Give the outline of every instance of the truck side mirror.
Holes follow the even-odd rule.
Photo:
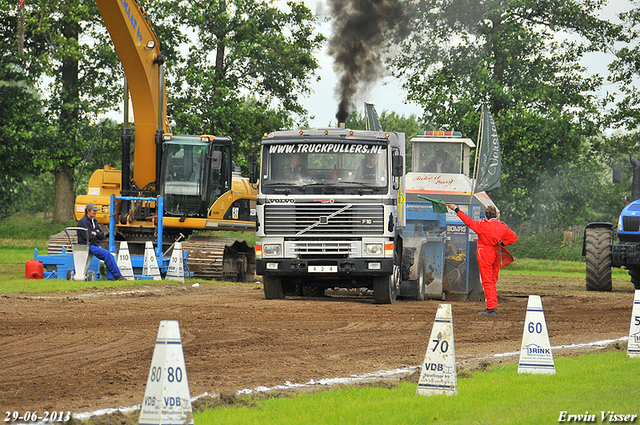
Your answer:
[[[399,155],[397,155],[392,157],[392,175],[395,177],[401,177],[404,173],[404,164],[403,157]]]
[[[622,180],[622,168],[620,167],[614,167],[613,170],[613,183],[618,184],[620,184]]]
[[[256,184],[258,180],[259,170],[259,165],[257,162],[256,154],[252,153],[249,157],[250,164],[249,175],[249,183],[252,184]]]

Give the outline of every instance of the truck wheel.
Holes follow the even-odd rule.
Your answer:
[[[586,289],[590,291],[612,291],[611,264],[611,229],[600,227],[593,227],[585,229],[585,249],[586,271]]]
[[[373,282],[374,302],[377,304],[391,304],[395,302],[399,288],[400,276],[400,267],[394,264],[393,269],[393,274],[389,276],[380,276],[374,277]]]
[[[631,281],[634,286],[636,290],[640,290],[640,267],[632,267],[634,268],[629,268],[628,272],[631,277]]]
[[[425,301],[426,283],[426,260],[422,254],[418,264],[418,271],[417,269],[418,274],[417,278],[414,282],[414,286],[415,290],[414,300],[421,301]]]
[[[281,278],[274,276],[263,276],[263,286],[265,295],[265,299],[285,299],[285,294],[283,290]]]
[[[374,298],[374,302],[377,304],[391,304],[395,302],[397,293],[396,292],[394,282],[393,275],[389,276],[379,276],[374,278],[373,286]]]

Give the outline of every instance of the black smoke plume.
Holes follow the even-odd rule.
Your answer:
[[[333,24],[332,33],[329,39],[328,54],[334,58],[334,70],[339,76],[339,84],[336,89],[339,105],[336,117],[339,123],[345,122],[354,105],[354,97],[371,86],[385,75],[383,56],[394,37],[404,37],[408,33],[409,21],[399,0],[328,0]]]

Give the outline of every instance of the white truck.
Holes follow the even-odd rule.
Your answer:
[[[415,299],[470,299],[480,292],[477,274],[467,273],[476,251],[470,247],[473,236],[454,214],[435,211],[432,203],[422,197],[443,194],[444,202],[455,202],[474,216],[482,210],[477,198],[470,195],[472,181],[463,173],[468,171],[470,139],[446,140],[454,158],[455,169],[405,174],[405,137],[403,133],[352,130],[341,128],[322,128],[296,131],[278,131],[265,136],[261,143],[260,166],[252,161],[251,183],[260,182],[256,205],[256,228],[260,241],[256,246],[256,273],[262,276],[266,299],[282,299],[289,295],[322,296],[327,288],[371,288],[376,303],[393,303],[398,295]],[[414,166],[435,156],[435,148],[429,153],[414,146]]]
[[[399,290],[402,249],[399,229],[404,226],[404,205],[401,187],[404,174],[404,134],[379,131],[360,131],[338,128],[274,132],[263,138],[261,145],[261,162],[256,227],[260,242],[256,247],[256,273],[263,276],[264,292],[267,299],[282,298],[297,291],[309,296],[322,296],[326,288],[353,288],[364,287],[373,289],[375,301],[379,303],[393,303]],[[292,161],[299,161],[294,176],[288,172]],[[249,180],[256,181],[255,173]]]

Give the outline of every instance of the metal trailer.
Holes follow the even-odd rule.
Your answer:
[[[445,248],[446,230],[446,214],[434,212],[432,203],[425,200],[406,201],[406,225],[402,232],[403,254],[402,280],[399,295],[421,301],[427,299],[444,299]]]

